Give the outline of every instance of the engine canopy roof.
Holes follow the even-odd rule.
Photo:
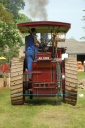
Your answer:
[[[17,24],[17,27],[21,33],[30,33],[31,28],[35,28],[38,34],[39,33],[67,33],[71,26],[71,24],[69,23],[58,22],[50,21],[34,21],[36,22],[31,22],[21,23]]]

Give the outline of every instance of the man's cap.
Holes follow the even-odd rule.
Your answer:
[[[32,28],[31,31],[34,32],[37,30],[34,28]]]

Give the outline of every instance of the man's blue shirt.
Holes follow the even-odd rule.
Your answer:
[[[33,46],[34,44],[34,39],[31,33],[28,37],[27,35],[27,48]]]

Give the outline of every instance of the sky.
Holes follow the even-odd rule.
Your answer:
[[[47,5],[43,4],[41,5],[44,6],[44,9],[47,16],[47,21],[51,21],[62,22],[69,23],[71,24],[71,28],[66,35],[66,39],[74,38],[75,39],[78,41],[85,41],[85,39],[79,39],[84,36],[85,36],[85,30],[82,28],[85,27],[85,21],[82,20],[85,15],[85,11],[82,10],[85,10],[85,0],[43,0],[43,2],[48,1],[46,4]],[[42,7],[38,6],[37,6],[35,10],[34,10],[36,14],[38,13],[36,12],[41,12],[40,14],[41,15],[36,15],[36,17],[32,17],[31,12],[30,14],[29,8],[33,9],[32,8],[32,6],[30,6],[29,0],[24,0],[26,5],[25,6],[24,10],[20,10],[20,13],[22,13],[29,17],[30,18],[34,21],[39,21],[41,20],[43,15],[41,9],[40,8]],[[30,0],[33,1],[41,1],[39,0]]]

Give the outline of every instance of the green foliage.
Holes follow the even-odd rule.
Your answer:
[[[10,46],[8,47],[13,47],[13,46],[18,44],[22,45],[22,40],[21,39],[18,31],[16,31],[15,25],[11,24],[6,25],[5,23],[2,23],[1,28],[2,28],[0,36],[0,47],[4,47],[6,45]]]
[[[8,12],[5,8],[4,9],[2,4],[0,4],[0,21],[4,21],[1,23],[6,22],[4,23],[9,24],[10,21],[11,24],[14,23],[13,17],[14,17],[12,13]]]
[[[17,20],[17,23],[21,23],[28,22],[32,22],[32,20],[28,17],[25,15],[20,13],[19,15],[20,19]]]
[[[11,12],[14,16],[14,18],[15,20],[19,18],[19,10],[24,9],[25,3],[23,0],[0,0],[0,4],[1,2],[7,10],[10,11],[11,11]]]
[[[17,23],[23,23],[28,22],[32,22],[32,20],[28,17],[25,15],[20,13],[19,15],[20,19],[17,20]],[[24,37],[28,35],[27,33],[23,33],[25,34],[22,34],[22,38],[26,38]]]
[[[18,57],[19,53],[19,47],[24,45],[22,41],[22,38],[20,37],[24,37],[27,35],[25,34],[21,35],[21,34],[17,29],[17,24],[15,23],[26,22],[31,22],[32,20],[23,14],[19,14],[19,10],[24,8],[25,4],[23,0],[0,0],[0,56],[3,56],[7,58],[7,60],[2,62],[7,62],[13,58],[14,57]],[[8,53],[6,50],[5,52],[6,46],[10,47],[9,48],[9,49]]]
[[[25,46],[25,43],[23,43],[22,46]]]
[[[10,47],[8,48],[13,47],[18,44],[19,45],[21,46],[22,44],[23,43],[19,33],[16,29],[16,24],[14,22],[13,18],[13,14],[12,14],[9,12],[4,8],[3,7],[1,3],[0,6],[0,48],[4,48],[4,50],[6,45],[7,45]]]
[[[5,49],[1,48],[0,49],[0,58],[1,56],[6,58],[7,56],[7,52],[3,50]],[[3,63],[5,63],[9,61],[7,60],[0,60],[1,65]]]
[[[0,48],[0,56],[2,56],[6,58],[8,60],[0,60],[0,64],[1,63],[11,62],[9,61],[14,57],[19,57],[19,47],[17,46],[13,46],[15,47],[12,47],[7,51],[2,48]]]
[[[14,57],[19,57],[19,47],[16,46],[12,48],[11,47],[8,53],[8,57],[10,60]]]

